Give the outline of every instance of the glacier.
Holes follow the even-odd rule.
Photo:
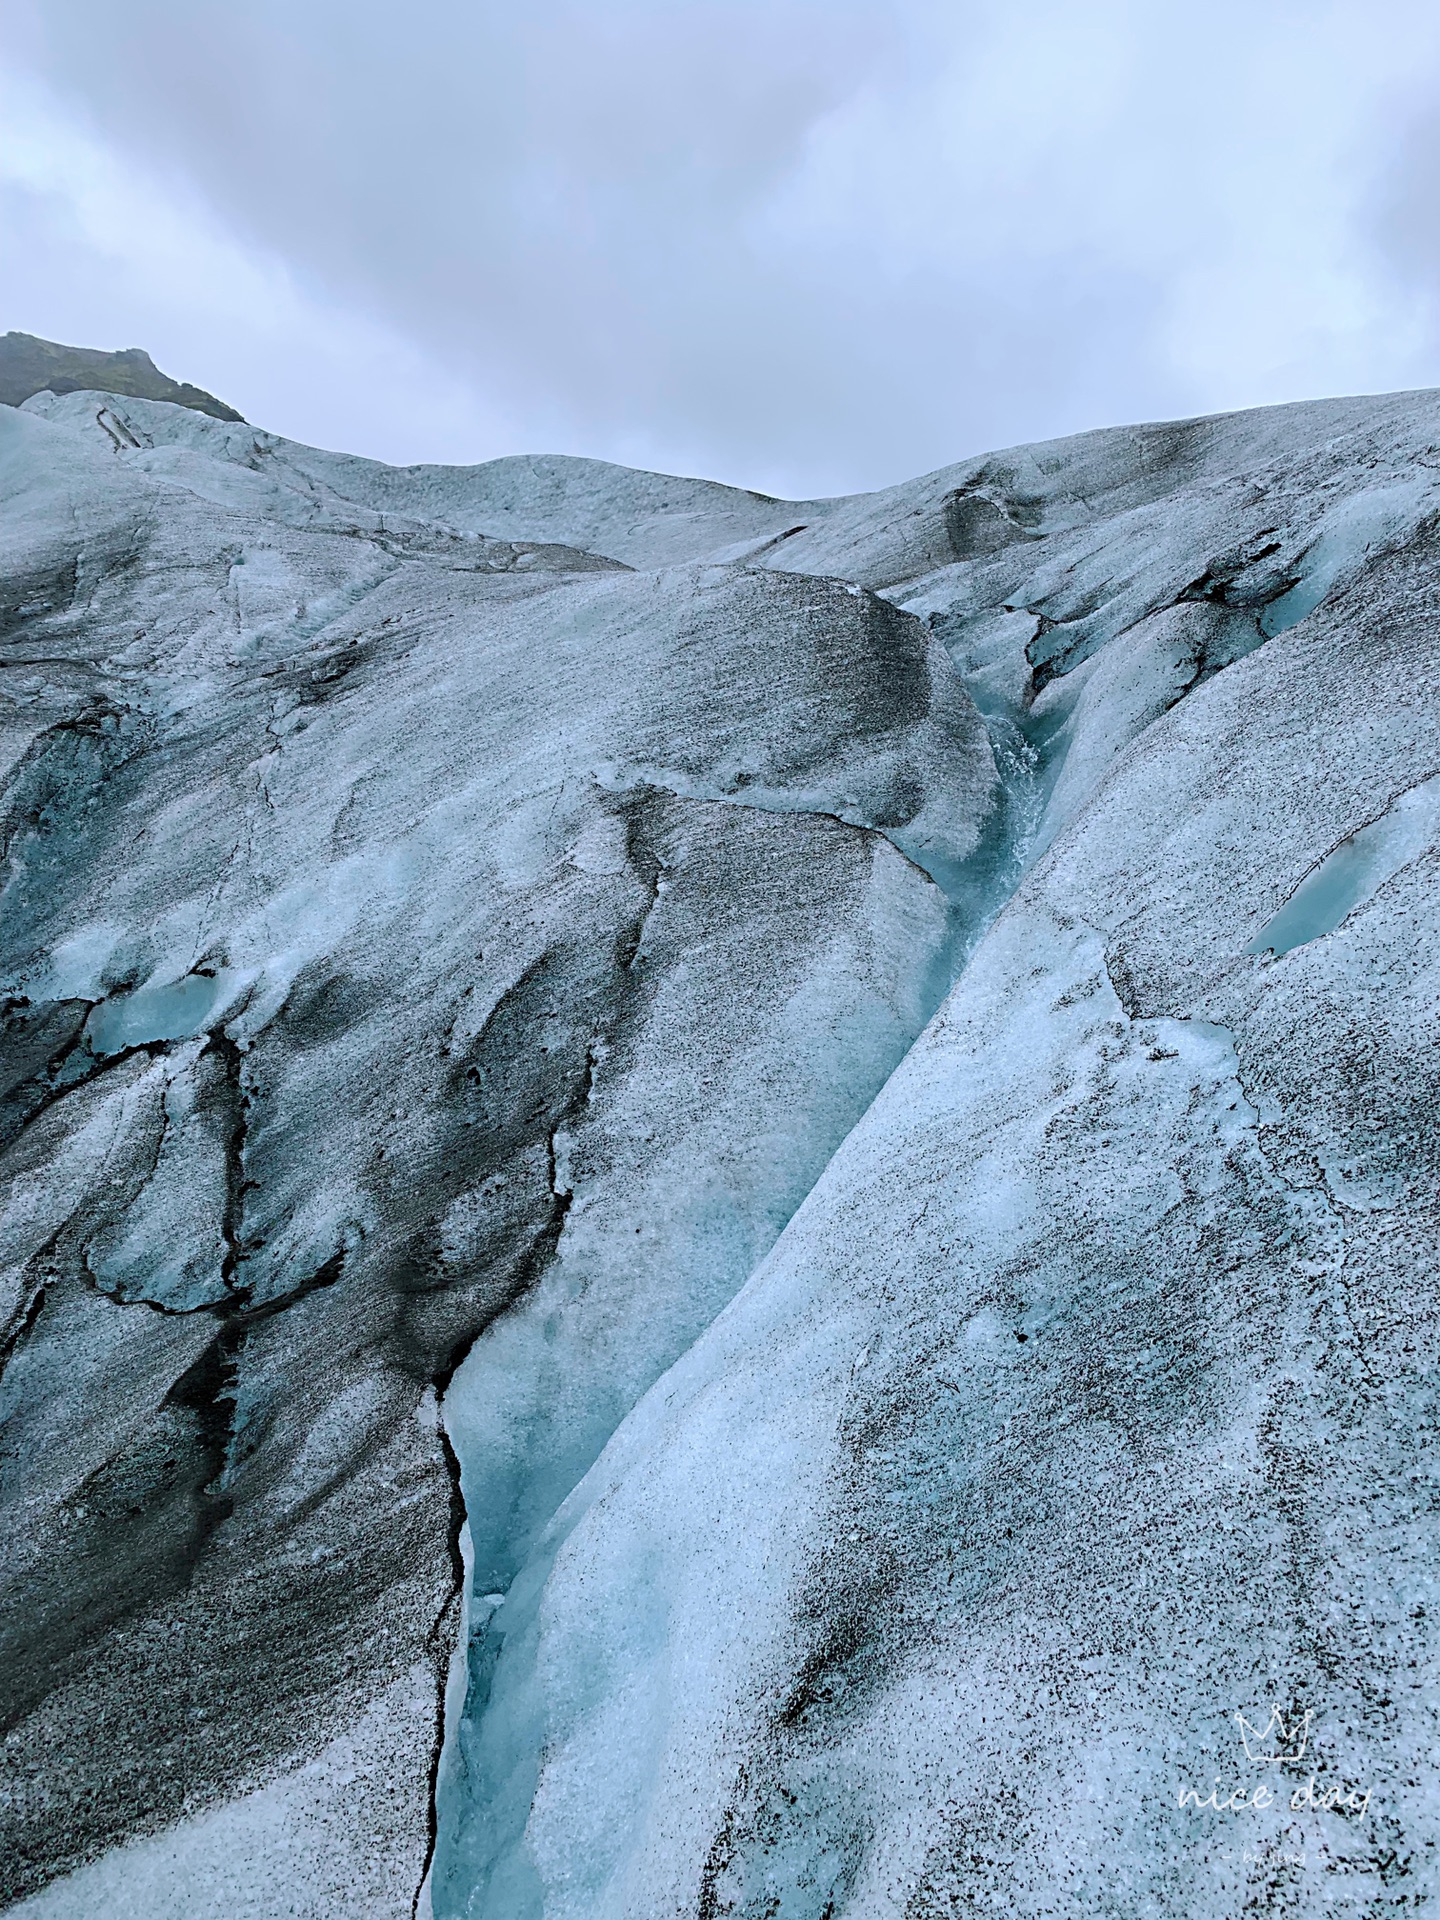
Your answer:
[[[161,401],[77,390],[1,408],[5,1071],[0,1477],[5,1509],[3,1899],[26,1917],[433,1915],[439,1920],[907,1920],[995,1912],[1123,1916],[1422,1912],[1435,1898],[1435,1416],[1440,394],[1371,396],[1094,433],[984,456],[874,495],[802,503],[563,457],[394,470]],[[1257,1764],[1241,1734],[1274,1715],[1305,1733]]]

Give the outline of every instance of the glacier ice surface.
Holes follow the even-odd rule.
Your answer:
[[[1331,933],[1390,878],[1434,845],[1440,825],[1440,779],[1439,775],[1403,792],[1379,818],[1349,834],[1302,882],[1284,906],[1246,948],[1247,953],[1279,955]]]
[[[6,1805],[7,1896],[38,1916],[136,1912],[525,1916],[914,1920],[963,1912],[1315,1916],[1433,1898],[1435,1199],[1436,395],[1381,396],[1099,433],[993,454],[861,499],[793,503],[576,460],[390,470],[156,403],[77,393],[0,410],[8,832],[2,955],[8,991],[2,1480],[15,1543],[7,1609],[10,1745],[27,1783]],[[1240,1777],[1234,1713],[1309,1709],[1318,1798],[1263,1818],[1185,1806],[1184,1787]]]

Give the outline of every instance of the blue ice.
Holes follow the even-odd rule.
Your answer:
[[[1436,776],[1400,794],[1384,815],[1345,838],[1302,882],[1290,899],[1246,948],[1246,954],[1283,954],[1331,933],[1390,878],[1433,845],[1440,825],[1440,776]]]
[[[143,988],[106,999],[91,1012],[87,1036],[93,1052],[100,1055],[116,1054],[130,1047],[190,1037],[201,1031],[216,1008],[229,996],[234,976],[224,969],[213,974],[190,974],[170,984]]]

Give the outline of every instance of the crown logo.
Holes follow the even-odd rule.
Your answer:
[[[1274,1705],[1264,1726],[1258,1728],[1239,1710],[1232,1716],[1239,1729],[1247,1759],[1256,1764],[1302,1760],[1305,1754],[1313,1715],[1311,1710],[1306,1710],[1303,1716],[1293,1716],[1287,1723],[1279,1707]]]

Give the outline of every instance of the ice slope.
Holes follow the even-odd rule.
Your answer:
[[[1420,1912],[1434,1896],[1432,1360],[1435,1282],[1438,397],[1416,393],[1105,432],[987,457],[860,500],[789,504],[579,461],[389,471],[163,407],[92,395],[30,401],[10,443],[17,821],[5,960],[33,1064],[20,1074],[10,1472],[21,1481],[23,1674],[48,1686],[12,1737],[32,1884],[95,1857],[21,1906],[34,1915],[407,1912],[417,1886],[439,1916],[829,1920],[1011,1912],[1142,1916]],[[450,1678],[433,1859],[425,1807],[456,1612],[436,1389],[464,1475],[469,1612]],[[1280,1707],[1293,1760],[1252,1763],[1241,1734]],[[951,968],[951,994],[897,1067]]]
[[[1426,394],[1095,437],[986,466],[1027,475],[1024,498],[991,480],[996,514],[1015,524],[969,558],[942,559],[952,476],[842,511],[784,563],[848,567],[931,615],[990,717],[1010,788],[1006,842],[990,851],[1018,882],[949,998],[736,1301],[633,1413],[490,1616],[486,1708],[468,1731],[478,1813],[459,1857],[442,1852],[436,1911],[516,1920],[675,1914],[799,1920],[979,1913],[1229,1916],[1423,1910],[1435,1893],[1435,1485],[1437,852],[1437,403]],[[1362,847],[1363,876],[1279,958],[1265,933],[1348,846]],[[1293,1763],[1254,1766],[1234,1714],[1263,1729],[1272,1707],[1314,1729]]]
[[[943,895],[916,861],[976,842],[997,793],[988,739],[944,652],[921,623],[855,587],[722,565],[637,572],[568,547],[455,538],[430,524],[379,525],[339,501],[311,520],[246,470],[194,451],[158,478],[140,436],[175,412],[96,398],[0,414],[11,736],[3,945],[7,1023],[4,1440],[7,1892],[11,1898],[135,1835],[170,1834],[42,1896],[48,1911],[112,1911],[130,1884],[145,1912],[408,1912],[429,1858],[432,1779],[458,1605],[460,1506],[436,1396],[484,1328],[530,1375],[457,1436],[497,1578],[590,1463],[623,1413],[741,1285],[923,1023],[945,985],[953,927]]]

